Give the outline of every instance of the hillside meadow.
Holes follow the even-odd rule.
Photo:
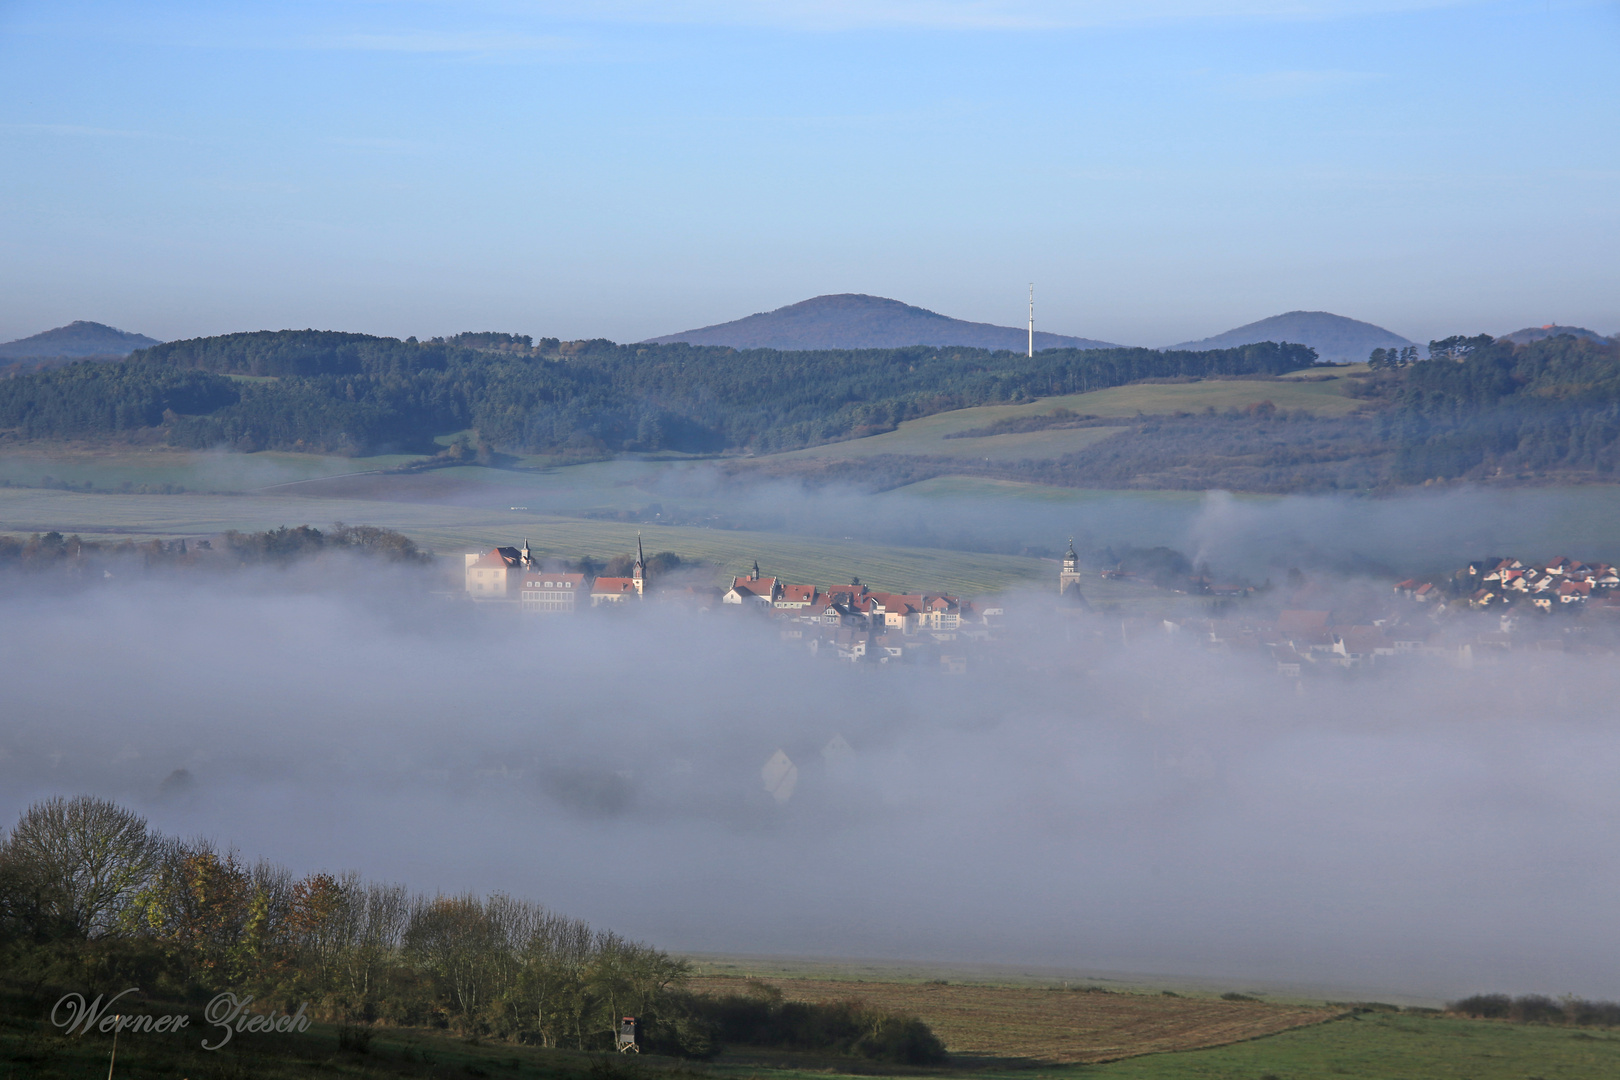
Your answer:
[[[1191,382],[1141,383],[1084,393],[1046,397],[1026,404],[979,406],[903,421],[894,431],[773,455],[777,459],[827,458],[858,459],[884,454],[920,455],[1012,461],[1028,458],[1054,458],[1095,445],[1121,429],[1108,427],[1059,429],[963,438],[946,438],[1002,421],[1046,416],[1059,409],[1106,419],[1245,408],[1268,400],[1279,410],[1294,410],[1321,416],[1338,416],[1354,412],[1360,402],[1345,394],[1347,376],[1365,366],[1357,365],[1327,373],[1299,373],[1274,379],[1205,379]]]

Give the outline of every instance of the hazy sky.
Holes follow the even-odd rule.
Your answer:
[[[233,3],[0,0],[0,341],[84,317],[167,338],[249,329],[312,326],[420,336],[476,329],[629,340],[747,315],[825,292],[876,292],[974,320],[1020,323],[1026,282],[1036,280],[1043,329],[1142,344],[1169,344],[1296,308],[1327,309],[1378,323],[1414,339],[1558,321],[1620,331],[1620,67],[1620,4],[1594,2],[1444,3],[1395,0],[863,0],[673,0],[568,4],[529,0],[342,0]]]

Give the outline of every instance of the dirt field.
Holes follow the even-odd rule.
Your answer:
[[[1153,1053],[1191,1050],[1233,1043],[1334,1019],[1339,1010],[1214,999],[961,984],[859,982],[842,980],[789,979],[764,981],[781,988],[788,999],[815,1002],[855,998],[884,1008],[912,1013],[927,1022],[952,1053],[976,1057],[1029,1059],[1049,1063],[1097,1063]],[[694,978],[693,989],[710,994],[742,993],[746,981],[733,977]]]

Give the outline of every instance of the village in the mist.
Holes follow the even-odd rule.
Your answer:
[[[1613,867],[1593,857],[1614,812],[1613,641],[1603,584],[1580,611],[1478,602],[1446,572],[1432,603],[1395,587],[1410,565],[1469,573],[1461,560],[1482,542],[1528,553],[1549,543],[1529,507],[1556,507],[1558,492],[1451,490],[1384,499],[1202,497],[1183,504],[1100,500],[987,514],[972,496],[929,496],[934,526],[978,537],[986,559],[1034,559],[1045,578],[970,595],[926,586],[930,564],[954,574],[950,549],[917,549],[912,590],[862,556],[912,517],[893,496],[772,484],[728,489],[735,517],[853,530],[837,577],[816,577],[792,542],[743,531],[755,553],[724,568],[680,548],[678,526],[624,524],[622,558],[570,559],[565,530],[536,521],[413,563],[328,547],[272,559],[245,533],[132,547],[80,541],[91,577],[63,590],[46,574],[11,582],[3,633],[9,722],[0,737],[1,816],[54,793],[89,792],[137,809],[157,826],[307,871],[348,870],[420,889],[518,894],[683,952],[882,958],[1203,980],[1237,979],[1266,991],[1434,1000],[1477,987],[1531,987],[1601,996],[1620,992],[1599,952]],[[716,479],[692,473],[639,493],[661,508],[710,490]],[[1155,560],[1177,550],[1198,570],[1154,579]],[[1051,554],[998,556],[1021,533]],[[1393,562],[1414,534],[1431,538],[1423,558]],[[466,512],[452,500],[418,509],[450,520]]]
[[[1609,0],[620,0],[10,1],[0,26],[0,1080],[1009,1080],[1589,1080],[1620,1076],[1620,264],[1620,6]]]

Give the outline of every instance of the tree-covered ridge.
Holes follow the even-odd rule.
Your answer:
[[[1394,406],[1386,425],[1396,452],[1393,478],[1399,482],[1418,482],[1433,478],[1576,472],[1612,477],[1620,466],[1620,344],[1565,335],[1519,344],[1482,335],[1430,342],[1430,358],[1378,376],[1371,391]]]
[[[472,428],[489,447],[516,452],[600,453],[669,450],[704,453],[744,449],[769,452],[889,430],[902,421],[950,409],[1098,389],[1146,378],[1282,373],[1313,364],[1316,354],[1304,346],[1268,343],[1204,352],[1139,349],[1049,350],[1034,356],[961,348],[783,351],[542,339],[537,346],[510,335],[474,334],[427,342],[313,330],[242,333],[167,343],[141,351],[99,378],[82,365],[0,381],[0,425],[32,438],[90,437],[158,427],[178,446],[349,452],[431,449],[433,436]]]

